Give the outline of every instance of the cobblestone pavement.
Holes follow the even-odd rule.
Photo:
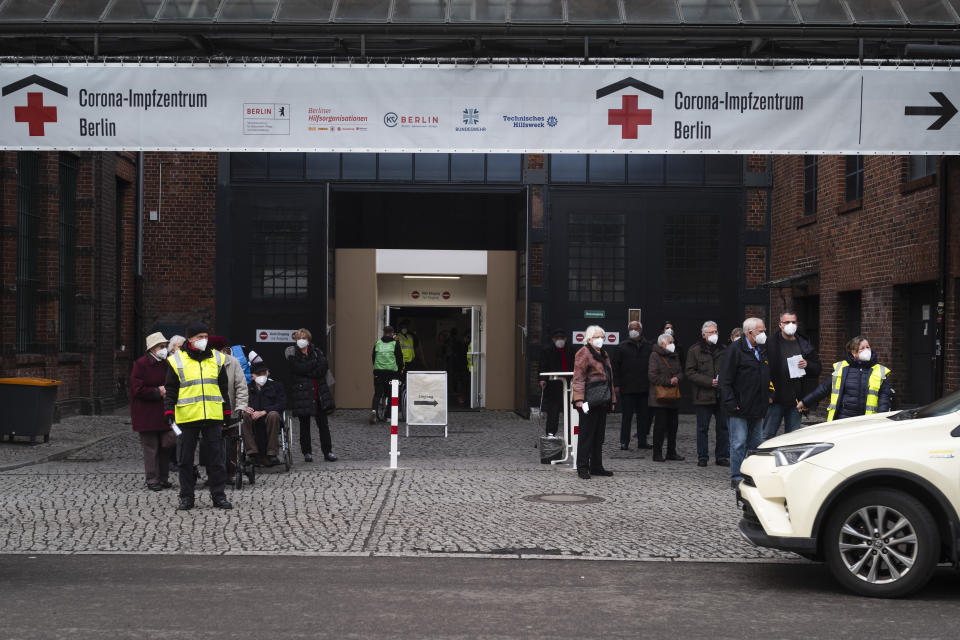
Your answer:
[[[419,555],[480,554],[515,557],[571,557],[630,560],[718,561],[801,561],[793,555],[754,548],[741,540],[736,527],[739,519],[726,467],[696,467],[694,417],[681,415],[679,449],[688,459],[683,462],[653,463],[648,451],[619,451],[619,414],[609,417],[604,464],[617,475],[583,482],[568,466],[541,465],[534,444],[541,425],[506,412],[452,413],[448,439],[438,427],[411,428],[413,436],[400,439],[400,470],[388,470],[389,426],[366,424],[366,411],[339,411],[330,421],[338,462],[304,463],[295,443],[293,470],[263,469],[254,485],[227,492],[235,507],[231,512],[212,509],[208,496],[198,489],[198,507],[190,512],[176,512],[177,490],[155,493],[145,489],[139,443],[123,417],[94,419],[111,423],[114,435],[62,459],[0,473],[0,553],[131,553]],[[602,500],[578,504],[549,504],[529,498],[550,493],[588,494]]]
[[[39,436],[33,445],[28,438],[20,436],[11,441],[4,436],[0,442],[0,472],[9,470],[35,463],[40,460],[52,460],[66,455],[80,447],[90,444],[104,438],[117,435],[120,431],[130,431],[129,419],[115,416],[76,416],[61,421],[52,425],[49,442],[44,443]]]

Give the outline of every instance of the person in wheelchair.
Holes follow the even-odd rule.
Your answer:
[[[269,370],[265,362],[261,360],[251,366],[254,378],[248,387],[248,405],[242,416],[242,434],[248,459],[251,463],[272,466],[280,463],[277,456],[279,449],[279,435],[283,421],[282,415],[286,408],[286,395],[282,384],[269,378]],[[262,436],[265,431],[266,451],[266,459],[261,454],[261,448],[258,443],[258,431]]]

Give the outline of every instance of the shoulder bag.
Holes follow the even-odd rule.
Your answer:
[[[590,381],[585,384],[584,401],[588,403],[591,407],[601,407],[610,406],[612,399],[612,395],[610,385],[607,380],[600,380]]]
[[[658,402],[668,402],[679,401],[681,397],[679,386],[661,385],[654,385],[655,389],[655,397]],[[672,369],[670,366],[668,361],[662,355],[658,356],[663,360],[669,372],[672,374]]]

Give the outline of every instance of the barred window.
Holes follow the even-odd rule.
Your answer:
[[[818,156],[804,156],[803,173],[803,215],[808,216],[815,215],[817,211],[817,193],[818,171]]]
[[[76,290],[77,234],[78,230],[76,206],[79,163],[75,155],[68,153],[59,153],[59,274],[58,278],[59,322],[58,347],[60,351],[77,351],[77,315]]]
[[[568,296],[570,301],[593,302],[620,302],[624,300],[625,278],[625,216],[621,214],[571,214],[569,224],[568,257]]]
[[[309,213],[284,210],[259,210],[254,217],[251,243],[252,267],[252,298],[257,299],[269,298],[278,299],[301,299],[307,296],[309,234]]]
[[[40,202],[38,191],[40,171],[40,155],[35,152],[19,152],[17,158],[17,205],[18,209],[16,290],[17,300],[16,323],[16,349],[20,352],[35,350],[35,330],[37,314],[38,266],[38,235],[40,220],[38,210]]]
[[[846,156],[845,179],[845,202],[851,202],[863,198],[864,180],[864,160],[862,155]]]
[[[695,215],[678,215],[666,218],[664,226],[664,303],[719,304],[719,276],[720,246],[719,242],[720,218],[719,214],[699,214]]]

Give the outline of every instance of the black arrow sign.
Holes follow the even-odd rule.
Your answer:
[[[930,95],[938,102],[940,106],[905,106],[905,116],[941,116],[927,128],[929,130],[940,130],[958,111],[951,101],[941,92],[930,92]]]
[[[438,402],[435,400],[431,401],[415,401],[414,404],[417,405],[428,405],[437,406]]]

